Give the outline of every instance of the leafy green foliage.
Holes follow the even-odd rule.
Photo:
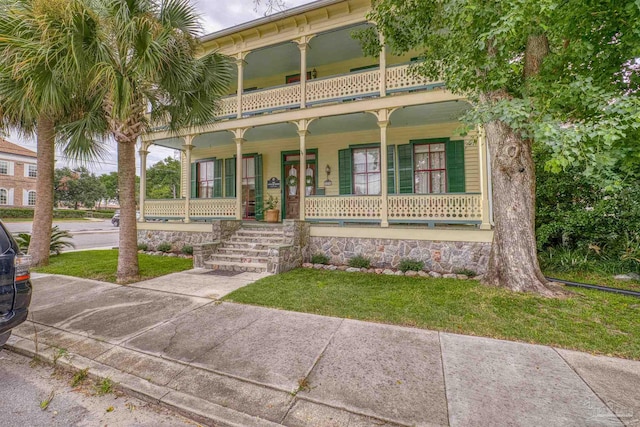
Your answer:
[[[329,264],[330,258],[323,253],[317,253],[311,256],[311,263],[314,264],[322,264],[324,265]]]
[[[55,188],[54,195],[54,201],[58,203],[60,202],[67,206],[77,209],[79,205],[89,208],[93,208],[95,204],[106,197],[106,190],[100,179],[86,169],[82,167],[77,170],[72,170],[65,166],[64,168],[55,170],[55,175],[54,184]]]
[[[371,263],[370,259],[362,255],[357,255],[349,259],[348,264],[350,267],[361,268],[369,268]]]
[[[640,160],[640,149],[637,142],[640,126],[640,69],[636,60],[640,55],[640,32],[636,29],[640,18],[640,4],[634,0],[599,0],[588,2],[581,0],[545,0],[533,2],[508,2],[500,0],[423,0],[419,1],[378,0],[369,16],[378,26],[357,34],[367,54],[376,55],[380,48],[377,32],[381,32],[389,49],[394,53],[412,52],[420,57],[414,71],[433,80],[444,80],[448,89],[471,99],[473,107],[465,117],[469,126],[498,120],[504,122],[524,138],[529,138],[548,145],[553,155],[547,162],[551,169],[558,171],[578,163],[587,164],[586,173],[609,180],[609,186],[616,187],[620,178],[616,171],[630,168]],[[550,46],[537,73],[527,75],[526,46],[531,37],[541,37]]]
[[[419,271],[423,270],[424,266],[424,262],[419,260],[404,258],[405,259],[401,259],[399,264],[398,269],[403,272],[410,271]]]
[[[179,198],[180,176],[180,161],[176,160],[171,157],[167,158],[156,163],[148,169],[146,173],[147,181],[147,196],[152,199],[160,199]]]
[[[169,252],[172,250],[172,246],[171,243],[167,242],[162,242],[164,243],[160,243],[157,247],[157,250],[161,252]]]
[[[148,249],[148,245],[145,243],[137,243],[139,244],[137,246],[138,250],[147,251]]]
[[[184,254],[189,255],[193,255],[193,246],[189,245],[185,245],[181,248],[181,252]]]
[[[58,226],[54,226],[51,233],[50,248],[51,254],[59,255],[64,247],[69,247],[74,248],[75,246],[71,241],[67,240],[73,237],[69,231],[65,230],[60,230]],[[27,252],[28,249],[31,242],[31,235],[27,233],[19,233],[15,238],[20,248],[23,252]]]

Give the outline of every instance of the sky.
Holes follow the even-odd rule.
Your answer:
[[[191,0],[194,7],[200,12],[204,31],[207,34],[250,21],[264,16],[266,9],[265,0],[259,0],[259,4],[256,9],[255,0]],[[97,175],[117,171],[117,154],[115,148],[115,142],[111,142],[113,149],[108,151],[104,158],[90,164],[79,165],[66,159],[61,153],[56,153],[56,168],[84,166]],[[168,157],[179,159],[179,153],[173,150],[151,145],[147,159],[147,168],[155,163]],[[12,131],[5,139],[35,151],[37,147],[35,139],[25,138]],[[313,0],[279,0],[287,9],[311,2]],[[135,156],[138,170],[139,168],[139,157]]]

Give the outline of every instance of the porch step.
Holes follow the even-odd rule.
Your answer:
[[[227,241],[218,249],[228,249],[239,250],[243,249],[252,250],[260,250],[265,251],[269,249],[270,247],[279,245],[278,243],[266,242],[233,242]]]
[[[268,260],[268,256],[259,256],[244,254],[228,254],[216,253],[211,256],[211,261],[216,261],[235,262],[243,264],[260,263],[266,264]]]
[[[250,244],[254,243],[269,244],[278,244],[283,243],[284,240],[282,236],[245,236],[233,235],[229,240],[230,243],[246,243]]]
[[[267,248],[262,249],[258,249],[243,247],[218,247],[218,254],[243,254],[259,256],[266,256],[268,252]]]
[[[250,229],[241,229],[236,232],[236,236],[251,236],[249,237],[258,236],[264,236],[268,237],[271,236],[275,236],[282,237],[283,231],[281,230],[263,229],[255,228]]]
[[[205,261],[205,266],[210,269],[217,270],[238,271],[261,272],[266,272],[268,268],[267,263],[241,263],[225,261],[212,261]]]

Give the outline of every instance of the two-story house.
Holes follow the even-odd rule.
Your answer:
[[[35,152],[0,138],[0,207],[35,207],[36,197],[37,157]]]
[[[216,120],[209,125],[172,134],[160,128],[144,136],[140,154],[142,163],[139,238],[153,245],[155,240],[172,232],[173,245],[230,239],[247,243],[259,233],[243,230],[264,219],[263,204],[269,196],[277,197],[284,228],[302,228],[305,241],[272,241],[301,247],[301,256],[296,256],[292,266],[320,251],[339,264],[358,254],[367,255],[375,266],[396,266],[402,258],[422,259],[430,270],[445,271],[460,269],[485,270],[492,237],[486,145],[481,131],[463,138],[455,132],[460,126],[458,119],[470,106],[464,98],[448,91],[442,82],[429,81],[412,73],[411,66],[418,53],[395,56],[384,48],[378,59],[364,56],[359,42],[352,37],[352,32],[374,25],[365,18],[371,7],[371,0],[321,0],[205,36],[202,40],[206,49],[216,50],[235,59],[235,76]],[[146,156],[155,145],[182,150],[182,200],[148,200],[144,198]],[[213,268],[236,268],[241,261],[260,270],[269,257],[238,244],[235,251],[223,246],[217,249],[219,263],[212,263]]]

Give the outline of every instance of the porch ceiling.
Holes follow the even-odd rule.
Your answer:
[[[453,122],[458,120],[471,106],[466,101],[449,101],[444,102],[404,107],[393,112],[390,118],[392,127],[404,127],[411,126]]]
[[[351,32],[358,29],[363,29],[371,25],[366,23],[319,34],[311,40],[307,54],[307,65],[309,69],[319,66],[359,57],[363,55],[359,42],[351,37]],[[285,75],[300,69],[300,52],[295,42],[287,42],[282,44],[271,46],[251,52],[246,58],[246,66],[244,72],[244,79],[249,80],[266,76],[280,74]],[[377,59],[372,58],[372,63],[377,63]]]

